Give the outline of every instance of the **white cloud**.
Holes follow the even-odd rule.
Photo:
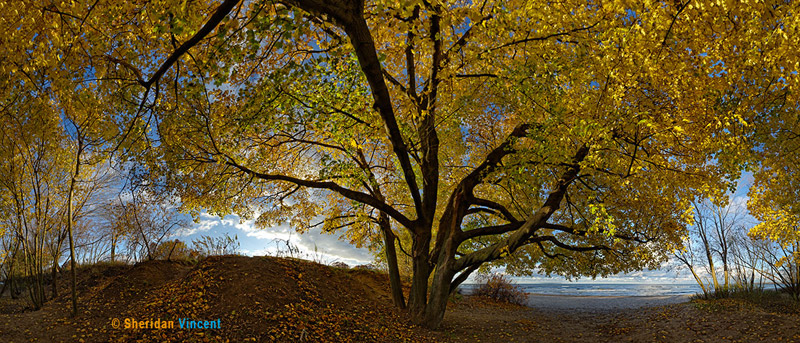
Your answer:
[[[201,233],[208,232],[214,228],[220,225],[219,218],[215,216],[210,215],[204,212],[200,214],[197,222],[193,222],[191,226],[179,230],[173,235],[175,236],[184,237]]]
[[[238,236],[241,247],[240,251],[244,254],[253,256],[270,255],[275,255],[281,251],[287,251],[286,242],[297,248],[302,258],[317,260],[326,263],[340,261],[352,265],[371,263],[373,257],[367,249],[357,248],[344,241],[338,239],[337,235],[323,234],[318,228],[303,234],[298,233],[286,224],[260,229],[254,226],[255,220],[241,220],[237,215],[229,215],[222,218],[203,212],[198,217],[197,221],[189,228],[180,231],[177,235],[185,237],[197,234],[206,234],[214,236],[225,233]]]

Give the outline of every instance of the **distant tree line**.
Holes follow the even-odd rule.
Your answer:
[[[224,235],[219,237],[201,236],[188,244],[174,237],[190,227],[192,221],[178,212],[178,204],[157,196],[147,188],[119,189],[120,173],[109,164],[93,166],[76,184],[73,217],[74,251],[78,264],[115,263],[128,264],[148,260],[184,260],[195,261],[211,255],[238,254],[240,247],[237,236]],[[5,191],[1,195],[11,195],[0,209],[0,270],[0,296],[8,292],[12,298],[27,296],[34,310],[41,308],[45,302],[59,295],[59,281],[63,279],[62,272],[71,271],[69,247],[65,243],[69,232],[64,217],[68,188],[63,186],[69,174],[54,169],[58,166],[43,159],[55,157],[43,153],[25,174],[0,176],[0,186]],[[21,169],[29,166],[25,161]]]
[[[800,299],[800,265],[797,258],[800,253],[800,241],[796,240],[783,244],[760,233],[758,225],[764,225],[763,222],[753,227],[752,223],[748,223],[747,210],[742,203],[702,201],[693,203],[694,211],[694,223],[685,241],[684,249],[676,252],[675,257],[685,269],[689,271],[701,289],[704,297],[726,297],[737,291],[751,292],[772,288],[786,292],[796,299]]]

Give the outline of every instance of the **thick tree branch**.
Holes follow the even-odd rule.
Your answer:
[[[460,230],[461,223],[470,205],[470,200],[473,196],[474,188],[490,173],[498,166],[503,157],[514,152],[512,146],[513,142],[517,139],[526,136],[528,130],[533,126],[529,124],[521,124],[514,128],[504,142],[490,152],[484,161],[479,165],[469,174],[463,178],[455,188],[449,197],[447,205],[441,219],[434,246],[431,256],[434,258],[438,255],[446,240],[452,234],[451,230],[456,230],[456,241],[462,242],[465,238]]]
[[[524,223],[523,221],[518,221],[510,223],[501,225],[488,226],[466,231],[461,235],[462,241],[482,236],[503,234],[509,232],[519,229]]]
[[[468,215],[480,213],[485,213],[496,216],[500,218],[503,218],[501,214],[497,211],[496,210],[484,207],[472,207],[466,211],[466,215]]]
[[[660,55],[664,48],[667,44],[667,41],[670,35],[674,25],[682,12],[686,9],[691,2],[691,0],[686,1],[686,3],[682,3],[682,1],[677,1],[677,9],[676,13],[673,17],[667,30],[664,36],[658,55]]]
[[[354,49],[362,70],[370,86],[374,101],[374,107],[379,113],[384,123],[395,155],[403,172],[405,180],[419,217],[425,216],[419,187],[416,180],[416,175],[410,160],[409,151],[401,132],[394,111],[390,95],[383,76],[383,71],[377,53],[375,43],[363,14],[364,3],[360,1],[287,0],[286,3],[321,17],[328,17],[344,29],[348,36]]]
[[[417,99],[416,80],[416,72],[414,56],[414,43],[415,35],[411,28],[414,26],[408,26],[410,27],[407,33],[407,45],[405,50],[406,62],[406,72],[409,82],[409,94],[413,99]],[[419,19],[420,8],[417,4],[414,9],[412,16],[408,21],[413,21]]]
[[[471,172],[460,181],[459,187],[463,187],[471,193],[472,189],[480,183],[486,175],[494,171],[499,164],[502,158],[514,152],[512,145],[514,141],[527,135],[528,130],[534,127],[532,124],[520,124],[512,130],[504,142],[494,149],[487,155],[486,159]]]
[[[486,207],[498,211],[504,218],[510,222],[516,222],[521,221],[515,217],[506,207],[500,204],[490,200],[473,197],[470,201],[470,203],[476,205]]]
[[[577,178],[580,171],[580,164],[589,153],[589,146],[583,145],[578,150],[573,158],[573,164],[562,175],[540,209],[527,219],[523,225],[506,238],[498,242],[487,247],[471,253],[457,260],[453,269],[457,271],[478,264],[498,259],[506,254],[511,254],[523,245],[531,243],[529,241],[537,229],[541,228],[553,214],[557,211],[569,185]]]
[[[578,236],[584,237],[588,234],[588,230],[582,230],[573,228],[568,226],[557,224],[546,223],[540,226],[543,228],[550,229],[572,234]],[[648,239],[643,239],[631,236],[618,233],[611,234],[612,237],[624,240],[633,241],[640,243],[645,243],[649,241]],[[607,233],[606,229],[599,229],[598,232],[601,233]]]
[[[385,203],[368,194],[352,190],[341,186],[334,182],[328,181],[324,181],[306,180],[285,175],[273,174],[267,174],[254,171],[231,160],[224,162],[224,164],[235,168],[245,173],[266,181],[282,181],[287,182],[304,187],[322,189],[326,189],[337,193],[347,198],[370,206],[386,213],[399,223],[410,228],[413,222],[404,215],[392,207]]]
[[[190,49],[196,45],[217,27],[222,20],[232,11],[239,2],[239,0],[225,0],[217,9],[203,26],[190,38],[174,51],[170,55],[161,65],[157,71],[146,81],[141,85],[149,89],[154,83],[158,82],[163,75]]]
[[[440,67],[443,56],[440,23],[442,21],[438,11],[431,16],[430,36],[433,41],[432,67],[429,81],[430,89],[426,90],[420,105],[422,120],[417,132],[420,143],[422,155],[422,162],[420,166],[423,183],[423,214],[421,218],[426,225],[432,223],[436,210],[438,198],[439,170],[439,140],[435,125],[436,113],[436,102],[438,98],[438,86],[440,82],[439,75]]]
[[[536,243],[540,243],[545,241],[550,242],[556,246],[563,249],[573,251],[579,252],[583,252],[601,250],[610,250],[610,248],[606,246],[602,245],[590,246],[574,246],[563,243],[553,236],[536,236],[530,238],[525,244]]]
[[[459,275],[454,278],[450,285],[450,293],[454,292],[460,284],[464,282],[469,276],[470,275],[479,268],[479,265],[474,265],[476,266],[471,266],[465,270],[460,273]]]
[[[471,37],[474,32],[474,28],[477,26],[483,25],[483,23],[493,18],[491,14],[482,18],[477,22],[470,26],[454,44],[444,54],[442,60],[442,67],[443,67],[450,62],[453,53],[459,52],[468,42],[469,38]]]
[[[507,47],[530,42],[538,41],[542,41],[557,37],[570,35],[578,32],[585,31],[589,30],[597,26],[602,21],[599,21],[591,25],[577,28],[571,30],[554,33],[543,36],[532,37],[528,37],[521,39],[512,41],[490,49],[488,50],[491,51]]]
[[[147,105],[147,99],[150,95],[154,84],[155,88],[154,96],[157,100],[159,93],[159,81],[164,74],[185,54],[216,28],[219,24],[236,6],[240,0],[225,0],[215,11],[206,23],[199,29],[197,33],[170,54],[157,70],[148,80],[144,80],[141,72],[136,68],[127,62],[108,56],[105,57],[115,63],[120,64],[131,71],[136,75],[138,84],[145,88],[135,116],[117,144],[111,151],[117,151],[133,130],[139,116]]]

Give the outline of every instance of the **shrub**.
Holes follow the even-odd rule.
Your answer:
[[[192,241],[194,248],[193,250],[201,257],[228,255],[237,255],[239,252],[240,244],[238,241],[238,236],[230,237],[226,232],[223,236],[216,237],[206,236],[202,236],[198,239]]]
[[[474,295],[487,297],[498,301],[522,305],[527,304],[527,294],[519,287],[511,283],[511,281],[503,274],[493,274],[482,276],[478,279],[481,283],[479,288],[475,291]]]
[[[794,301],[790,295],[779,290],[769,290],[758,288],[751,290],[736,290],[727,293],[725,297],[716,297],[712,294],[706,298],[699,294],[692,299],[695,305],[699,308],[714,311],[727,311],[738,310],[744,308],[758,308],[767,312],[776,313],[792,314],[793,315],[800,314],[800,302]]]
[[[331,264],[332,267],[344,269],[348,269],[351,267],[345,263],[340,261],[336,261]]]
[[[176,240],[160,242],[159,245],[151,244],[151,257],[155,260],[180,260],[187,261],[192,259],[192,251],[187,246],[185,242],[175,239]]]
[[[358,265],[352,268],[354,269],[361,270],[366,270],[376,272],[385,272],[387,271],[387,267],[383,264],[376,262],[370,262],[372,263],[359,265]]]

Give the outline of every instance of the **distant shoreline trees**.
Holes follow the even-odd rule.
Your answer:
[[[747,210],[743,204],[725,202],[718,204],[708,201],[695,204],[694,223],[691,228],[683,249],[676,252],[675,257],[691,274],[703,292],[703,297],[726,297],[735,292],[752,292],[762,290],[769,284],[787,293],[796,299],[800,299],[800,270],[797,263],[798,245],[791,242],[783,244],[763,234],[764,226],[770,222],[761,222],[753,226],[746,219]]]

